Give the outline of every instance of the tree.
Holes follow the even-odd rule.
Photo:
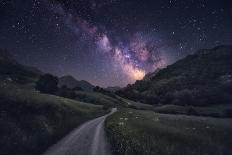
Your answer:
[[[55,94],[58,88],[58,78],[50,74],[43,74],[45,75],[41,75],[39,79],[36,83],[36,87],[34,87],[42,93],[53,94]]]
[[[101,88],[99,86],[95,86],[93,89],[93,91],[98,92],[99,92]]]
[[[97,92],[103,93],[108,92],[102,88],[98,86],[97,86],[92,89],[94,90],[92,91]]]

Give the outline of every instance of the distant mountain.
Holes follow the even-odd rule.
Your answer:
[[[146,103],[151,104],[187,104],[196,105],[215,104],[232,103],[232,46],[219,46],[212,49],[208,49],[200,50],[194,54],[190,55],[183,59],[178,61],[172,65],[169,66],[154,73],[151,73],[142,80],[138,81],[133,85],[129,85],[125,88],[116,93],[121,96]]]
[[[111,92],[115,92],[121,89],[120,87],[116,86],[114,87],[108,87],[104,89]]]
[[[86,91],[92,91],[95,86],[86,81],[83,80],[79,81],[74,78],[75,77],[69,76],[64,76],[60,78],[59,79],[59,87],[64,86],[62,85],[66,85],[68,88],[72,88],[79,87]]]
[[[3,50],[0,49],[0,75],[1,79],[9,79],[16,82],[25,83],[29,82],[34,81],[43,73],[37,69],[33,67],[29,67],[24,65],[19,64],[7,51]]]

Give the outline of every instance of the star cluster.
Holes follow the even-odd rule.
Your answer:
[[[0,15],[1,19],[0,32],[0,47],[8,49],[20,62],[37,67],[45,72],[51,72],[59,76],[70,74],[79,79],[84,79],[89,81],[96,85],[104,86],[124,86],[129,83],[142,79],[147,73],[152,72],[159,68],[162,68],[191,53],[200,48],[208,48],[222,44],[230,44],[232,41],[232,3],[228,0],[217,1],[205,0],[138,0],[61,0],[33,0],[29,1],[17,0],[2,0],[0,3]]]

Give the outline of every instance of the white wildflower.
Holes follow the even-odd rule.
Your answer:
[[[124,124],[124,122],[119,122],[118,124],[121,126],[125,125]]]

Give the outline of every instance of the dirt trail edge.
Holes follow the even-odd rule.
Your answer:
[[[107,140],[104,129],[104,122],[107,117],[117,111],[117,108],[113,108],[111,112],[110,113],[106,115],[92,120],[85,123],[78,128],[74,130],[60,141],[56,144],[50,147],[43,155],[112,155],[110,148],[110,146]]]

